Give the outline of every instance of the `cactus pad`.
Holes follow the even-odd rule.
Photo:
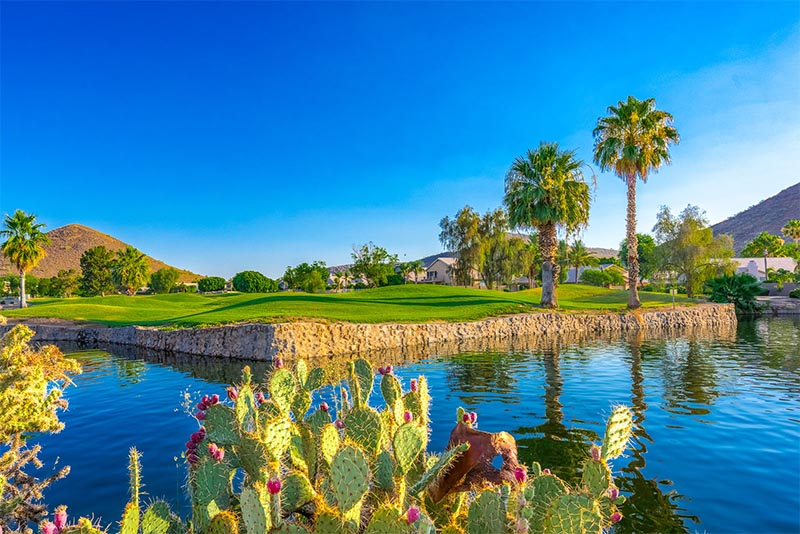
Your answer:
[[[589,459],[584,463],[583,469],[581,485],[587,490],[592,497],[596,499],[605,494],[609,487],[611,482],[611,473],[605,461],[596,461]]]
[[[402,391],[400,383],[396,377],[392,374],[386,374],[382,375],[380,386],[382,394],[387,406],[394,406],[395,400],[402,398]]]
[[[370,477],[369,466],[363,452],[353,446],[345,446],[340,449],[334,457],[330,467],[330,478],[333,493],[340,510],[345,514],[350,511],[360,502],[369,489]]]
[[[319,441],[319,449],[326,464],[330,465],[334,456],[338,450],[340,445],[340,440],[339,431],[331,424],[327,424],[321,429]]]
[[[229,471],[225,464],[207,460],[201,462],[196,471],[194,481],[196,489],[195,494],[196,499],[201,503],[209,503],[216,500],[218,504],[227,502],[229,483],[228,475]]]
[[[142,534],[180,534],[182,531],[180,520],[171,512],[167,504],[162,501],[156,501],[149,505],[142,518],[141,525]]]
[[[281,409],[283,412],[288,413],[291,408],[295,395],[296,385],[294,375],[287,369],[281,368],[275,370],[270,378],[269,385],[269,390],[271,398]]]
[[[374,511],[373,515],[367,528],[363,534],[411,534],[411,528],[403,514],[398,508],[388,505],[384,505]]]
[[[301,359],[298,359],[295,364],[295,375],[298,383],[301,388],[304,388],[308,378],[308,367],[305,361]]]
[[[543,532],[547,534],[603,534],[602,519],[598,505],[594,500],[583,495],[562,495],[553,502],[547,512]]]
[[[564,483],[557,476],[544,474],[534,478],[525,491],[525,497],[528,503],[522,513],[530,523],[531,532],[541,532],[542,530],[546,515],[551,503],[560,497],[568,493],[568,489]]]
[[[407,423],[399,427],[393,439],[393,447],[394,455],[401,473],[405,474],[409,472],[413,463],[417,458],[425,449],[427,442],[427,430],[421,426],[412,422],[413,423]]]
[[[309,426],[313,434],[318,436],[324,426],[331,423],[331,417],[329,413],[320,409],[318,409],[310,415],[306,417],[305,421]]]
[[[299,472],[293,472],[286,476],[282,481],[281,494],[282,509],[292,514],[304,505],[314,500],[316,494],[310,482],[306,476]]]
[[[379,453],[376,458],[374,464],[374,480],[377,488],[386,491],[393,491],[395,487],[393,477],[395,465],[391,453],[384,450]]]
[[[622,455],[627,445],[632,433],[632,414],[629,408],[625,406],[617,406],[613,411],[607,422],[601,453],[601,458],[607,461],[618,457]]]
[[[292,405],[292,411],[297,421],[302,421],[310,408],[312,400],[310,392],[306,390],[302,389],[296,392]]]
[[[476,500],[470,505],[468,513],[468,530],[469,534],[473,534],[502,533],[506,531],[507,518],[504,504],[500,496],[494,490],[484,490]]]
[[[256,405],[254,395],[252,389],[249,384],[241,385],[235,405],[235,411],[238,424],[241,431],[252,431],[255,427]]]
[[[458,456],[469,449],[469,442],[464,442],[444,452],[438,460],[434,457],[435,463],[427,469],[421,478],[409,491],[410,494],[418,497],[421,492],[423,491],[441,475],[446,472]]]
[[[324,369],[317,367],[311,370],[306,381],[303,388],[309,391],[313,391],[320,388],[324,384],[326,377]]]
[[[264,487],[259,483],[252,486],[247,486],[243,487],[240,497],[240,504],[243,521],[245,525],[247,534],[260,533],[266,533],[272,526],[270,514],[270,508],[269,495]]]
[[[347,534],[344,524],[337,516],[328,512],[321,512],[316,516],[315,534]]]
[[[205,530],[205,534],[229,534],[238,532],[238,521],[236,516],[232,513],[228,511],[222,511],[215,515],[208,526]]]
[[[345,435],[365,451],[369,455],[373,456],[377,454],[381,447],[382,421],[380,415],[372,408],[366,406],[355,408],[348,413],[345,422]]]
[[[137,534],[139,530],[140,514],[140,510],[137,502],[130,502],[126,504],[123,514],[120,526],[120,534]]]
[[[234,446],[236,453],[240,460],[242,466],[250,478],[254,480],[261,480],[266,478],[270,458],[266,448],[255,436],[246,434],[241,440],[239,444]]]
[[[235,443],[239,440],[238,426],[235,411],[229,407],[222,404],[216,404],[209,407],[206,411],[206,416],[204,423],[207,432],[207,436],[208,441],[221,445],[231,445]]]
[[[374,373],[371,364],[362,358],[350,363],[350,385],[354,403],[356,407],[365,406],[372,392],[374,377]]]
[[[281,458],[288,448],[291,437],[291,429],[292,425],[291,421],[287,419],[283,419],[264,424],[260,433],[260,437],[263,444],[273,461],[277,461]]]

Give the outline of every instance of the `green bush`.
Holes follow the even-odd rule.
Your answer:
[[[235,290],[246,293],[261,293],[274,292],[278,290],[278,285],[276,281],[268,278],[259,272],[253,271],[243,271],[235,275],[232,282]]]
[[[759,315],[763,306],[754,298],[761,293],[762,288],[758,280],[751,275],[744,273],[743,274],[727,275],[711,279],[706,282],[706,288],[710,294],[709,298],[710,302],[725,303],[734,303],[737,314],[750,315]]]
[[[587,269],[582,272],[580,278],[580,282],[590,285],[601,287],[619,286],[624,285],[624,277],[619,271],[612,269],[599,270],[591,269]]]
[[[149,288],[154,293],[170,293],[177,283],[180,275],[177,269],[169,267],[160,269],[151,274]]]
[[[201,279],[198,283],[198,290],[202,292],[222,291],[225,287],[226,281],[224,278],[215,276]]]
[[[800,298],[800,288],[796,288],[789,293],[789,297],[792,298]]]
[[[391,274],[387,276],[385,283],[381,285],[387,286],[402,285],[406,283],[406,279],[402,275],[395,273],[396,274]]]

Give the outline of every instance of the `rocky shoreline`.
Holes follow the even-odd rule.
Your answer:
[[[601,336],[612,334],[666,334],[696,329],[718,329],[729,331],[737,325],[733,304],[706,304],[673,310],[652,310],[629,313],[581,313],[541,312],[490,318],[474,322],[405,324],[372,324],[296,322],[271,324],[253,323],[218,326],[195,329],[163,329],[137,326],[109,327],[52,321],[20,320],[36,332],[34,340],[39,342],[70,343],[85,348],[113,345],[134,346],[152,350],[220,358],[268,361],[278,357],[285,359],[341,356],[386,351],[431,351],[439,347],[449,347],[447,351],[470,350],[474,347],[525,338],[557,339],[561,337]],[[3,334],[18,321],[11,322],[0,329]]]

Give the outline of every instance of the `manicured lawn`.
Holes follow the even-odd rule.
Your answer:
[[[165,325],[190,326],[251,321],[275,322],[302,319],[372,323],[397,322],[461,321],[515,313],[539,311],[540,289],[509,293],[504,292],[451,287],[409,284],[340,294],[313,294],[295,293],[202,295],[178,294],[128,297],[123,296],[59,299],[35,299],[26,310],[4,310],[6,317],[24,317],[55,318],[112,325]],[[561,310],[624,310],[627,302],[627,292],[580,285],[564,285],[557,289]],[[640,293],[644,308],[672,305],[671,296],[664,294]],[[679,304],[693,303],[689,299],[677,298]]]

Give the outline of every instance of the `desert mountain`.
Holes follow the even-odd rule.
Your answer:
[[[735,253],[739,255],[746,244],[763,231],[775,235],[782,236],[781,229],[788,220],[800,219],[800,182],[763,201],[721,222],[711,226],[715,235],[726,234],[733,236]]]
[[[76,224],[71,224],[46,232],[52,243],[46,247],[47,254],[30,274],[38,278],[47,278],[56,276],[59,270],[75,269],[80,274],[80,259],[83,253],[90,248],[102,245],[108,249],[116,251],[125,248],[127,244],[113,237],[82,225]],[[185,270],[177,269],[180,273],[179,282],[194,282],[203,276]],[[15,270],[6,258],[0,255],[0,277],[10,273],[17,274]],[[170,266],[163,262],[148,256],[151,272]]]

